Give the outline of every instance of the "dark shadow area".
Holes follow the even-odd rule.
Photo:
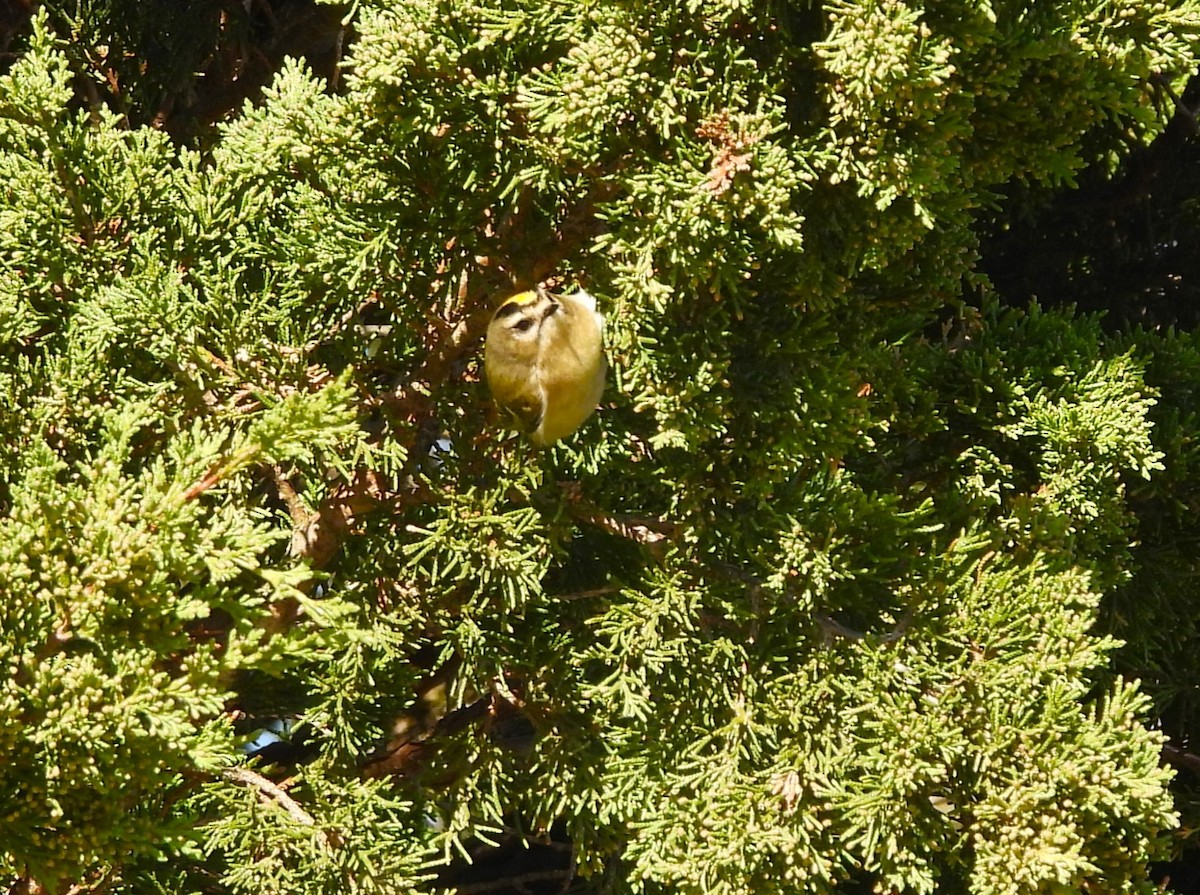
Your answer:
[[[166,130],[177,142],[199,143],[215,124],[234,115],[247,100],[256,101],[287,57],[302,59],[315,73],[335,88],[345,45],[351,37],[342,23],[350,5],[320,5],[312,0],[114,0],[107,2],[60,1],[43,4],[76,74],[76,93],[82,104],[96,112],[102,106],[126,118],[133,127],[147,125]],[[35,4],[26,0],[0,0],[0,72],[6,71],[26,48]]]
[[[1004,303],[1022,306],[1035,299],[1045,307],[1075,306],[1082,312],[1105,312],[1106,325],[1115,328],[1137,323],[1153,329],[1172,325],[1189,330],[1200,322],[1200,132],[1195,115],[1200,108],[1200,77],[1193,76],[1182,96],[1175,97],[1165,82],[1150,85],[1157,103],[1173,111],[1169,124],[1149,145],[1136,144],[1112,174],[1101,161],[1079,175],[1078,189],[1063,189],[1049,195],[1014,184],[1005,196],[1002,213],[982,226],[981,270],[989,276]]]

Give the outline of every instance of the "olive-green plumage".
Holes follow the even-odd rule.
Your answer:
[[[495,401],[512,415],[518,427],[527,432],[534,443],[545,447],[574,432],[593,412],[603,392],[607,365],[603,351],[603,319],[592,296],[582,291],[570,296],[554,295],[539,287],[536,291],[519,293],[507,299],[496,311],[487,331],[484,360],[486,377]]]

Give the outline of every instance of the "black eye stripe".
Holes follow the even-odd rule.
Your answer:
[[[510,301],[501,306],[495,313],[495,319],[501,319],[518,312],[523,308],[520,303]]]

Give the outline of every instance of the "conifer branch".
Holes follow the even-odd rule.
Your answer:
[[[530,256],[509,258],[502,265],[489,258],[479,258],[476,267],[459,275],[454,306],[446,310],[459,313],[457,319],[432,317],[423,338],[428,350],[420,367],[407,382],[381,397],[380,402],[410,427],[413,433],[408,452],[410,468],[427,456],[439,434],[435,414],[438,395],[454,369],[481,341],[499,296],[507,292],[530,288],[548,277],[566,257],[579,251],[601,228],[596,213],[597,198],[611,194],[612,186],[599,183],[592,194],[571,208],[562,221],[549,247],[526,248]],[[322,567],[338,550],[342,538],[358,515],[380,509],[399,483],[387,487],[376,474],[367,471],[337,491],[317,509],[293,541],[295,554],[308,557],[316,569]],[[497,245],[520,245],[530,201],[516,201],[513,213],[498,226],[494,234]],[[652,544],[659,540],[646,528],[633,523],[624,531]],[[432,283],[431,291],[444,288],[442,280]],[[353,316],[348,314],[336,325],[345,326]],[[355,310],[355,315],[374,301],[374,297]]]
[[[1200,759],[1153,730],[1190,721],[1171,679],[1093,689],[1103,668],[1187,666],[1189,571],[1194,569],[1196,339],[1148,331],[1115,336],[1079,314],[988,307],[938,341],[931,327],[990,280],[1008,298],[1001,268],[1027,272],[1039,295],[1056,295],[1020,250],[989,273],[977,264],[988,233],[1017,234],[1047,187],[1076,183],[1102,248],[1081,253],[1057,221],[1071,277],[1103,271],[1133,218],[1172,292],[1186,283],[1194,215],[1162,216],[1150,201],[1186,191],[1200,82],[1170,93],[1198,57],[1188,12],[1047,0],[1038,17],[921,15],[904,4],[834,3],[780,18],[764,3],[679,4],[666,16],[636,5],[372,0],[358,12],[342,90],[291,62],[245,112],[226,115],[272,76],[290,23],[313,22],[320,54],[339,63],[344,9],[265,0],[175,5],[167,23],[137,0],[96,0],[85,17],[46,0],[0,77],[0,342],[0,562],[6,589],[0,644],[11,668],[0,849],[18,891],[71,893],[116,886],[229,893],[455,889],[462,895],[524,895],[572,886],[575,860],[614,888],[727,893],[837,884],[848,869],[886,891],[971,879],[1030,890],[1145,887],[1145,860],[1161,856],[1175,819],[1164,761],[1200,773]],[[609,298],[621,388],[638,395],[627,436],[577,456],[587,480],[548,489],[490,433],[477,362],[492,310],[509,291],[590,281]],[[664,480],[680,507],[738,504],[736,514],[663,517]],[[1139,567],[1123,611],[1104,616],[1103,594]],[[249,760],[228,735],[281,734]],[[503,828],[505,818],[547,831],[548,845]],[[213,46],[181,52],[202,25],[219,34]],[[431,883],[430,852],[462,854]],[[1172,120],[1154,141],[1147,96]],[[296,784],[256,761],[304,766]],[[181,836],[196,844],[195,860],[169,861]],[[985,653],[950,699],[946,679]],[[329,594],[308,599],[319,570],[331,572]],[[661,422],[655,462],[635,462]]]

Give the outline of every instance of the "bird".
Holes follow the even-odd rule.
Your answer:
[[[597,309],[595,297],[582,290],[572,295],[555,295],[540,286],[534,290],[520,292],[505,299],[495,311],[487,329],[484,354],[485,375],[494,401],[509,414],[515,427],[526,432],[536,447],[549,446],[573,433],[593,413],[603,393],[607,369],[603,343],[605,320]]]

